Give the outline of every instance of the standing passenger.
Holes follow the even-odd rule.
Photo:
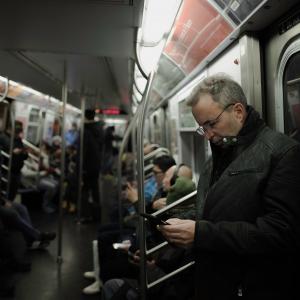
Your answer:
[[[116,135],[115,134],[115,128],[114,126],[110,126],[106,128],[104,136],[104,151],[103,158],[104,156],[103,163],[103,174],[106,175],[110,174],[111,175],[113,174],[114,156],[117,154],[115,153],[117,149],[113,146],[113,142],[116,141],[122,140],[122,138]]]
[[[95,122],[95,111],[91,109],[87,109],[85,112],[84,137],[83,140],[83,170],[82,205],[82,221],[86,221],[92,218],[92,203],[89,202],[89,196],[91,192],[91,194],[93,203],[98,206],[100,205],[99,186],[99,176],[101,165],[102,150],[103,136],[103,132],[102,127],[99,122]],[[100,211],[96,213],[98,213],[100,219]]]
[[[196,131],[209,140],[211,145],[213,162],[212,168],[200,177],[197,199],[197,220],[168,219],[170,225],[160,226],[161,231],[172,244],[180,246],[193,245],[196,259],[196,272],[195,277],[196,299],[206,300],[235,299],[238,295],[248,300],[265,299],[298,299],[299,295],[293,298],[296,291],[297,258],[299,254],[300,208],[300,148],[298,143],[290,138],[267,127],[256,111],[246,103],[246,98],[240,85],[224,75],[219,74],[206,79],[196,88],[188,101],[195,119],[200,126]]]

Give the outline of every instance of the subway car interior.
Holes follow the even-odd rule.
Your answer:
[[[248,102],[260,115],[269,127],[300,142],[300,4],[296,0],[79,0],[75,1],[7,1],[2,4],[0,51],[0,203],[0,299],[32,300],[85,299],[199,299],[190,297],[190,293],[174,295],[179,278],[183,292],[193,287],[191,276],[195,263],[192,257],[183,256],[182,251],[176,251],[156,228],[177,212],[193,210],[197,195],[197,184],[206,163],[212,156],[210,142],[196,132],[198,125],[186,100],[198,84],[211,75],[225,73],[243,88]],[[179,195],[171,192],[179,176],[188,176],[189,188]]]

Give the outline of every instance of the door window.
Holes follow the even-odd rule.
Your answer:
[[[300,141],[300,51],[291,57],[287,63],[284,73],[283,80],[283,85],[284,107],[284,132],[288,135],[299,141]]]

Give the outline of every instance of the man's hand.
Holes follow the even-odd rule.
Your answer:
[[[166,198],[161,198],[153,202],[152,207],[155,210],[159,210],[165,207],[166,205]]]
[[[166,220],[171,225],[159,225],[159,229],[161,232],[169,242],[177,246],[185,247],[190,245],[194,242],[195,228],[195,221],[191,220],[185,220],[174,218]]]
[[[133,204],[138,201],[138,193],[136,189],[129,183],[127,183],[127,187],[126,191],[127,193],[127,197],[128,201],[132,203]]]
[[[23,150],[20,148],[14,148],[13,150],[13,154],[19,155],[18,154],[22,153]]]
[[[136,252],[131,256],[129,261],[132,263],[136,265],[139,265],[140,261],[140,250],[136,250]],[[146,261],[147,267],[152,268],[154,268],[156,266],[155,261],[154,259],[147,259]]]

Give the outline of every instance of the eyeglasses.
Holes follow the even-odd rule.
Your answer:
[[[203,125],[198,127],[196,130],[196,131],[199,135],[204,136],[208,130],[210,130],[214,128],[214,127],[219,121],[221,117],[225,110],[229,108],[230,106],[235,105],[235,103],[231,103],[227,105],[226,105],[219,115],[218,115],[215,119],[206,121]]]

